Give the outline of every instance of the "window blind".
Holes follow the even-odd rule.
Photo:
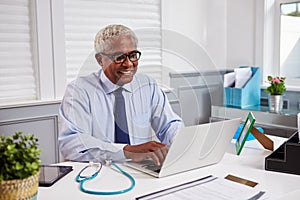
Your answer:
[[[156,79],[160,84],[162,79],[162,67],[161,32],[161,0],[129,0],[125,1],[121,0],[100,0],[64,0],[65,33],[67,77],[67,82],[74,80],[77,76],[85,75],[98,70],[100,66],[97,63],[94,57],[94,37],[99,30],[109,24],[122,24],[127,26],[134,30],[139,40],[138,49],[142,52],[142,56],[139,62],[139,72],[144,72]]]
[[[36,88],[32,49],[31,25],[30,12],[30,0],[17,0],[13,1],[9,0],[1,0],[0,3],[0,75],[0,103],[21,100],[36,99]]]

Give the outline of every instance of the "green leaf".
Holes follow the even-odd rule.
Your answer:
[[[24,167],[23,166],[20,162],[16,162],[16,170],[20,170]]]
[[[38,147],[37,138],[35,138],[33,134],[29,134],[24,136],[22,132],[15,132],[12,137],[7,137],[1,136],[0,139],[0,182],[4,180],[21,179],[26,178],[37,173],[39,169],[41,162],[39,158],[41,151]]]

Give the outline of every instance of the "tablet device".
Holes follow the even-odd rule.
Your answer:
[[[249,112],[249,113],[241,131],[237,138],[236,143],[235,143],[237,155],[239,155],[240,154],[243,147],[252,128],[255,122],[255,118],[252,112]]]
[[[45,165],[41,165],[40,170],[39,182],[39,186],[48,187],[52,185],[57,181],[67,174],[73,170],[72,166],[61,166]]]

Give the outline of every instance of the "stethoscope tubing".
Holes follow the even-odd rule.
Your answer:
[[[89,194],[100,195],[115,195],[122,194],[128,192],[134,188],[136,183],[135,184],[135,179],[128,173],[121,169],[118,165],[113,162],[110,164],[115,167],[117,169],[131,181],[131,185],[128,188],[116,191],[106,191],[108,192],[101,191],[97,191],[86,189],[84,187],[84,183],[87,181],[94,179],[99,173],[102,167],[102,163],[99,170],[91,176],[89,177],[85,177],[80,175],[88,166],[82,169],[76,177],[76,182],[79,182],[79,187],[81,191]]]

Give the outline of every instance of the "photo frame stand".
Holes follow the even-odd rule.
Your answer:
[[[251,130],[252,135],[257,139],[257,140],[264,148],[269,150],[272,151],[274,150],[274,145],[273,141],[264,134],[258,130],[258,129],[253,126]]]
[[[273,141],[264,134],[257,129],[254,125],[256,120],[252,112],[249,112],[242,129],[238,136],[235,144],[236,148],[237,155],[241,155],[240,154],[246,141],[248,136],[249,136],[250,132],[265,149],[272,151],[274,150],[274,145]]]

